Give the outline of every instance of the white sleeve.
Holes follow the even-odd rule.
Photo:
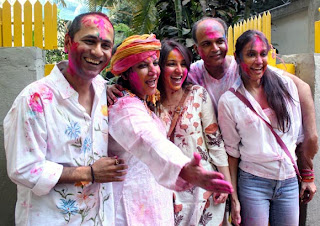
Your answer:
[[[151,172],[159,184],[173,190],[183,190],[190,185],[181,178],[179,176],[180,172],[184,165],[191,160],[183,154],[178,147],[168,140],[165,135],[161,133],[154,119],[149,115],[147,110],[140,100],[134,97],[124,97],[119,99],[116,103],[109,108],[109,133],[117,143],[121,145],[125,150],[139,159],[148,166]]]
[[[6,116],[3,123],[4,129],[4,134],[5,148],[7,160],[7,169],[10,179],[15,183],[30,188],[35,194],[39,196],[48,194],[58,181],[62,173],[63,166],[59,164],[46,160],[47,146],[47,132],[44,112],[36,111],[31,107],[30,100],[35,101],[38,107],[43,107],[41,97],[31,99],[32,95],[39,95],[37,92],[23,96],[19,96]]]

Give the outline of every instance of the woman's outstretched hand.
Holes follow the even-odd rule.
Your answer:
[[[187,181],[188,182],[194,185],[202,188],[209,191],[220,193],[227,193],[229,194],[233,192],[233,189],[232,184],[224,180],[224,176],[220,173],[212,171],[206,171],[202,166],[200,163],[201,157],[198,153],[194,153],[194,158],[188,163],[183,167],[180,173],[180,177]]]

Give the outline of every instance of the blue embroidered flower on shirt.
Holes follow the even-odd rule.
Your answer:
[[[92,142],[90,137],[86,137],[83,143],[82,150],[83,153],[84,151],[84,154],[89,151],[91,150],[92,146]]]
[[[65,135],[66,134],[72,139],[77,139],[79,136],[81,132],[81,128],[78,122],[71,121],[70,124],[65,131]]]
[[[70,214],[74,215],[74,214],[78,213],[78,210],[79,212],[77,205],[76,207],[76,202],[75,200],[67,199],[60,199],[62,203],[61,204],[60,206],[56,206],[61,210],[61,213],[66,214]]]

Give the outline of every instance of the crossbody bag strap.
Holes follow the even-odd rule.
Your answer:
[[[301,180],[300,172],[299,171],[296,163],[293,158],[284,142],[282,140],[277,133],[273,130],[272,125],[256,112],[256,111],[251,104],[247,99],[247,98],[233,88],[230,88],[229,91],[230,91],[236,95],[244,104],[248,107],[260,118],[264,121],[271,131],[275,137],[277,141],[280,146],[284,151],[290,159],[293,165],[299,180]]]
[[[168,136],[173,143],[173,132],[178,121],[179,117],[183,111],[184,105],[186,98],[188,95],[190,91],[188,88],[184,91],[184,93],[178,104],[176,109],[175,110],[173,117],[171,121],[171,124],[169,130],[167,134],[167,138]]]

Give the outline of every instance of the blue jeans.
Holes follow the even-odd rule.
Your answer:
[[[297,177],[292,178],[285,180],[273,180],[260,177],[250,174],[239,169],[238,180],[238,194],[241,207],[241,217],[242,225],[247,226],[267,226],[269,221],[271,226],[298,226],[299,222],[299,190]]]

